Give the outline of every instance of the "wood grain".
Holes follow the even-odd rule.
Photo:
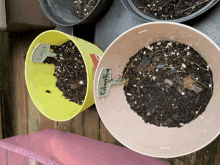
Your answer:
[[[1,137],[4,138],[9,137],[14,135],[13,122],[13,114],[11,111],[10,106],[11,102],[10,97],[11,93],[10,88],[11,90],[11,83],[9,79],[9,78],[11,75],[10,71],[11,69],[10,44],[9,33],[7,32],[0,32],[0,82],[1,102],[1,125],[2,123],[1,132]]]
[[[102,141],[108,143],[115,144],[116,143],[116,139],[111,134],[105,126],[103,122],[100,120],[100,141]]]
[[[12,75],[11,79],[13,83],[12,90],[11,100],[13,101],[12,107],[11,107],[16,117],[15,121],[16,125],[16,126],[15,130],[17,135],[24,135],[28,134],[28,129],[27,110],[27,90],[25,82],[24,70],[25,60],[24,62],[24,57],[27,51],[30,44],[31,43],[27,40],[17,40],[13,42],[12,57],[12,61],[11,59],[12,65]]]
[[[84,136],[84,127],[85,117],[85,113],[83,112],[79,114],[72,119],[73,120],[72,124],[73,130],[74,133],[78,135]]]
[[[84,132],[84,136],[92,139],[99,140],[100,138],[100,119],[98,114],[99,113],[95,111],[91,111],[87,110],[83,112],[85,115]]]

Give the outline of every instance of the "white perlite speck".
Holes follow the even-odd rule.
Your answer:
[[[158,42],[157,45],[161,45],[161,42]]]
[[[150,47],[149,44],[147,48],[152,51],[153,50],[153,46]]]
[[[173,82],[172,81],[168,79],[164,79],[164,83],[167,84],[169,84],[171,87],[173,84]]]
[[[155,80],[156,78],[156,76],[153,76],[152,79]]]
[[[185,68],[186,68],[186,66],[183,62],[182,64],[182,67]]]
[[[172,42],[170,42],[166,45],[168,46],[172,46]]]
[[[128,96],[131,96],[133,94],[127,93]]]
[[[181,123],[179,124],[182,126],[185,124]]]
[[[185,92],[181,92],[182,95],[185,95]]]
[[[210,89],[212,86],[210,83],[209,85]]]
[[[84,83],[82,80],[78,83],[81,85],[85,84]]]

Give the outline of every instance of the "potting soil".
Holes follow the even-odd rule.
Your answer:
[[[157,19],[164,20],[171,20],[180,18],[185,17],[194,13],[202,8],[208,4],[211,0],[164,0],[132,0],[135,6],[141,11],[147,15],[148,15]]]
[[[78,49],[73,42],[69,40],[59,46],[55,45],[51,45],[51,48],[55,54],[56,52],[57,54],[58,55],[53,58],[48,56],[44,62],[44,63],[53,64],[55,65],[55,71],[54,75],[57,79],[56,85],[63,94],[64,97],[72,102],[74,102],[80,105],[82,105],[83,104],[86,93],[87,85],[87,76],[84,62],[81,54]],[[52,91],[49,92],[52,93]]]
[[[76,12],[79,18],[82,19],[84,18],[91,13],[98,1],[99,0],[74,0],[74,4],[75,4],[77,8]]]
[[[213,93],[213,81],[212,72],[209,66],[202,56],[195,50],[187,45],[175,42],[167,41],[160,41],[151,44],[143,48],[130,58],[123,72],[123,76],[126,80],[126,84],[124,86],[124,91],[128,102],[132,110],[136,112],[147,123],[153,124],[157,126],[172,127],[181,127],[185,124],[189,123],[203,113],[211,98]]]

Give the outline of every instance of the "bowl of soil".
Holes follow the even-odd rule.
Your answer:
[[[219,74],[220,70],[219,61],[220,49],[213,41],[204,34],[191,27],[177,23],[165,22],[155,22],[153,23],[148,23],[132,28],[121,35],[108,47],[98,65],[95,76],[94,87],[93,86],[96,106],[99,114],[106,127],[117,140],[127,147],[139,153],[149,156],[167,158],[182,156],[196,151],[206,146],[218,136],[220,132],[219,126],[220,122],[219,100],[220,98]]]
[[[30,46],[27,55],[25,63],[25,78],[28,91],[33,102],[40,112],[48,118],[55,121],[67,121],[94,104],[93,89],[93,83],[96,65],[99,58],[103,53],[98,47],[88,42],[76,37],[55,30],[51,30],[42,33],[38,36],[35,39]],[[44,51],[48,45],[48,51],[51,56],[44,56]],[[37,61],[43,56],[46,58],[41,58],[41,61]],[[44,49],[40,50],[43,44]]]
[[[122,2],[129,12],[138,18],[146,22],[152,22],[160,20],[164,20],[174,22],[185,22],[194,18],[202,14],[219,2],[219,0],[199,0],[195,1],[187,0],[169,0],[165,1],[161,0],[122,0]]]
[[[58,25],[63,26],[69,26],[80,25],[80,24],[92,22],[104,9],[107,4],[108,0],[40,0],[40,3],[42,8],[44,12],[50,20]]]

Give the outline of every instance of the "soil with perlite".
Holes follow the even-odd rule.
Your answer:
[[[47,57],[44,63],[50,64],[54,64],[55,65],[55,69],[54,76],[55,76],[57,80],[56,85],[63,94],[64,97],[72,102],[74,102],[80,105],[82,105],[83,104],[86,93],[87,87],[87,77],[85,65],[81,54],[76,46],[73,42],[69,40],[59,46],[55,45],[51,45],[51,49],[54,50],[52,51],[58,55],[53,58],[54,57]],[[45,91],[48,93],[52,93],[52,91]]]
[[[132,0],[132,1],[137,8],[142,12],[145,14],[150,16],[156,19],[165,20],[171,20],[180,18],[188,16],[196,12],[201,9],[208,4],[211,0]]]
[[[82,19],[89,15],[92,12],[98,1],[99,0],[73,0],[74,3],[77,8],[76,13],[79,18]]]
[[[157,126],[172,127],[181,127],[185,124],[189,123],[195,119],[204,112],[213,94],[213,81],[212,72],[209,66],[202,56],[195,50],[191,47],[187,45],[175,42],[167,41],[160,41],[151,44],[143,48],[130,58],[123,72],[123,77],[126,79],[124,87],[126,98],[132,110],[138,114],[147,123],[153,124]]]

